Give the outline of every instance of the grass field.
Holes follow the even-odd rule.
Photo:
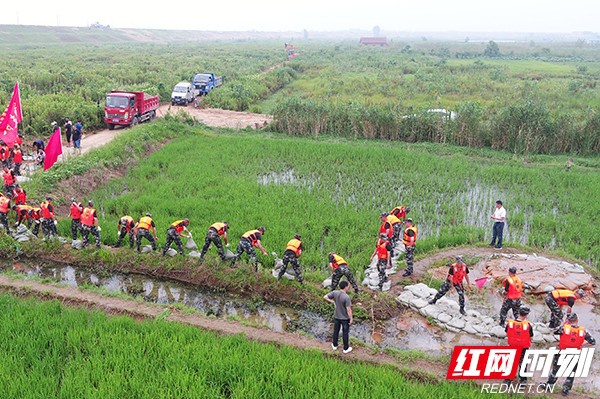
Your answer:
[[[107,317],[99,312],[65,308],[58,302],[42,302],[0,294],[0,335],[4,338],[0,343],[3,360],[0,365],[0,388],[3,398],[192,398],[329,398],[333,397],[356,398],[396,398],[400,397],[423,398],[470,398],[483,397],[476,389],[466,385],[445,383],[435,384],[409,380],[393,368],[341,361],[325,357],[321,353],[249,342],[242,336],[219,336],[190,327],[159,321],[136,322],[126,317]]]
[[[507,244],[524,244],[548,250],[561,251],[597,265],[600,245],[596,227],[598,220],[598,202],[593,200],[600,194],[597,158],[576,158],[574,167],[567,171],[565,157],[539,156],[525,160],[500,152],[424,144],[414,145],[381,141],[349,141],[333,138],[316,140],[258,133],[215,133],[171,120],[154,123],[127,131],[106,149],[104,154],[114,154],[128,141],[140,136],[155,137],[166,134],[176,138],[178,130],[186,136],[175,139],[158,151],[145,158],[123,178],[113,180],[88,195],[96,201],[107,244],[116,241],[114,230],[118,217],[129,214],[137,218],[149,211],[154,214],[162,243],[167,225],[175,220],[187,217],[199,243],[210,223],[222,220],[229,221],[234,250],[240,234],[263,224],[267,229],[263,242],[268,251],[276,251],[281,255],[287,241],[296,233],[302,234],[306,247],[301,263],[319,270],[326,270],[326,253],[334,251],[347,258],[355,269],[361,270],[368,263],[379,224],[378,214],[403,203],[412,207],[411,215],[419,229],[418,252],[462,244],[483,243],[490,239],[491,227],[489,217],[496,199],[502,199],[508,211]],[[55,169],[58,174],[67,168],[68,164]],[[102,157],[109,169],[111,160]]]

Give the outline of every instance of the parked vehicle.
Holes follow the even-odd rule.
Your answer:
[[[200,93],[199,89],[196,89],[192,83],[188,82],[179,82],[173,89],[171,97],[171,104],[174,105],[176,104],[181,105],[186,105],[186,106],[194,101],[196,97],[198,97]]]
[[[222,77],[215,77],[214,73],[206,72],[201,73],[196,73],[193,78],[192,82],[195,88],[199,90],[200,95],[205,95],[209,93],[213,89],[221,86],[222,82]]]
[[[153,96],[142,92],[131,92],[114,90],[107,94],[104,110],[105,114],[104,120],[109,130],[114,129],[115,125],[132,126],[145,121],[152,119],[156,116],[156,110],[158,109],[160,100],[158,95]]]

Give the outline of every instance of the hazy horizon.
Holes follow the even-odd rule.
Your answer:
[[[473,32],[534,33],[600,32],[600,2],[596,0],[574,0],[568,3],[555,1],[529,0],[506,0],[502,3],[492,4],[478,0],[456,0],[452,2],[436,0],[424,0],[417,4],[404,0],[384,0],[370,4],[364,2],[332,0],[327,2],[312,0],[307,0],[294,4],[271,0],[256,0],[252,3],[235,0],[225,0],[211,4],[201,4],[188,0],[183,0],[161,7],[147,1],[136,0],[125,3],[95,3],[82,5],[81,1],[67,0],[56,0],[52,2],[37,0],[23,0],[5,5],[0,16],[0,24],[75,27],[84,27],[96,22],[116,28],[224,31],[258,31],[271,32],[304,30],[330,32],[351,30],[372,31],[373,27],[379,26],[383,35],[388,32]]]

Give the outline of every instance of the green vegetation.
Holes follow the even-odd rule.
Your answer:
[[[427,144],[413,145],[380,141],[348,141],[332,138],[316,140],[250,133],[243,134],[217,134],[173,120],[162,120],[126,132],[102,150],[115,155],[124,149],[122,144],[142,134],[158,138],[164,131],[182,135],[144,159],[123,178],[112,180],[88,196],[96,201],[104,234],[104,243],[115,243],[114,227],[119,216],[129,214],[136,218],[150,210],[154,215],[161,243],[166,228],[173,220],[188,217],[199,245],[209,225],[223,219],[231,224],[230,236],[235,250],[240,234],[264,224],[267,229],[263,242],[269,252],[276,251],[281,256],[286,243],[296,233],[302,234],[307,249],[301,260],[307,272],[316,271],[315,281],[327,270],[326,253],[335,251],[346,258],[358,274],[367,264],[379,224],[378,214],[402,203],[412,205],[411,215],[419,228],[418,253],[445,247],[486,242],[491,233],[489,217],[496,199],[504,199],[508,212],[507,243],[515,242],[549,250],[560,248],[572,255],[595,264],[600,256],[600,245],[596,231],[600,182],[597,178],[599,163],[594,159],[574,159],[576,166],[565,169],[566,158],[545,156],[531,157],[527,163],[502,153]],[[80,159],[98,156],[93,151]],[[60,226],[67,235],[67,222]],[[571,226],[577,226],[577,234],[572,234]],[[68,164],[55,169],[59,174]],[[262,262],[271,263],[260,255]]]
[[[439,383],[407,379],[403,373],[390,367],[340,361],[316,351],[302,351],[285,346],[281,347],[250,342],[243,336],[222,336],[159,320],[140,322],[124,317],[108,317],[102,313],[64,307],[58,302],[40,302],[29,299],[17,299],[9,295],[0,294],[0,335],[5,338],[0,343],[3,360],[0,366],[0,388],[4,398],[158,398],[176,397],[181,398],[328,398],[332,397],[357,398],[375,397],[380,398],[410,397],[415,398],[471,398],[482,397],[478,389],[463,384]]]
[[[600,73],[597,63],[598,54],[556,55],[541,58],[530,49],[531,53],[517,56],[486,58],[480,54],[457,51],[440,43],[426,53],[420,45],[399,51],[398,45],[385,49],[366,49],[356,45],[328,46],[307,49],[289,65],[300,72],[298,78],[263,104],[276,116],[272,130],[297,135],[315,137],[323,133],[355,138],[380,138],[412,142],[427,141],[473,147],[488,147],[518,153],[561,153],[600,154],[600,93],[597,89]],[[430,112],[429,109],[447,109],[455,112],[455,118]]]

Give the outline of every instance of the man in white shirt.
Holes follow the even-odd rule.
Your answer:
[[[506,215],[506,211],[503,205],[501,200],[496,200],[496,208],[494,214],[490,215],[490,218],[494,220],[493,229],[493,235],[491,243],[488,245],[494,246],[498,249],[502,249],[503,232]]]

